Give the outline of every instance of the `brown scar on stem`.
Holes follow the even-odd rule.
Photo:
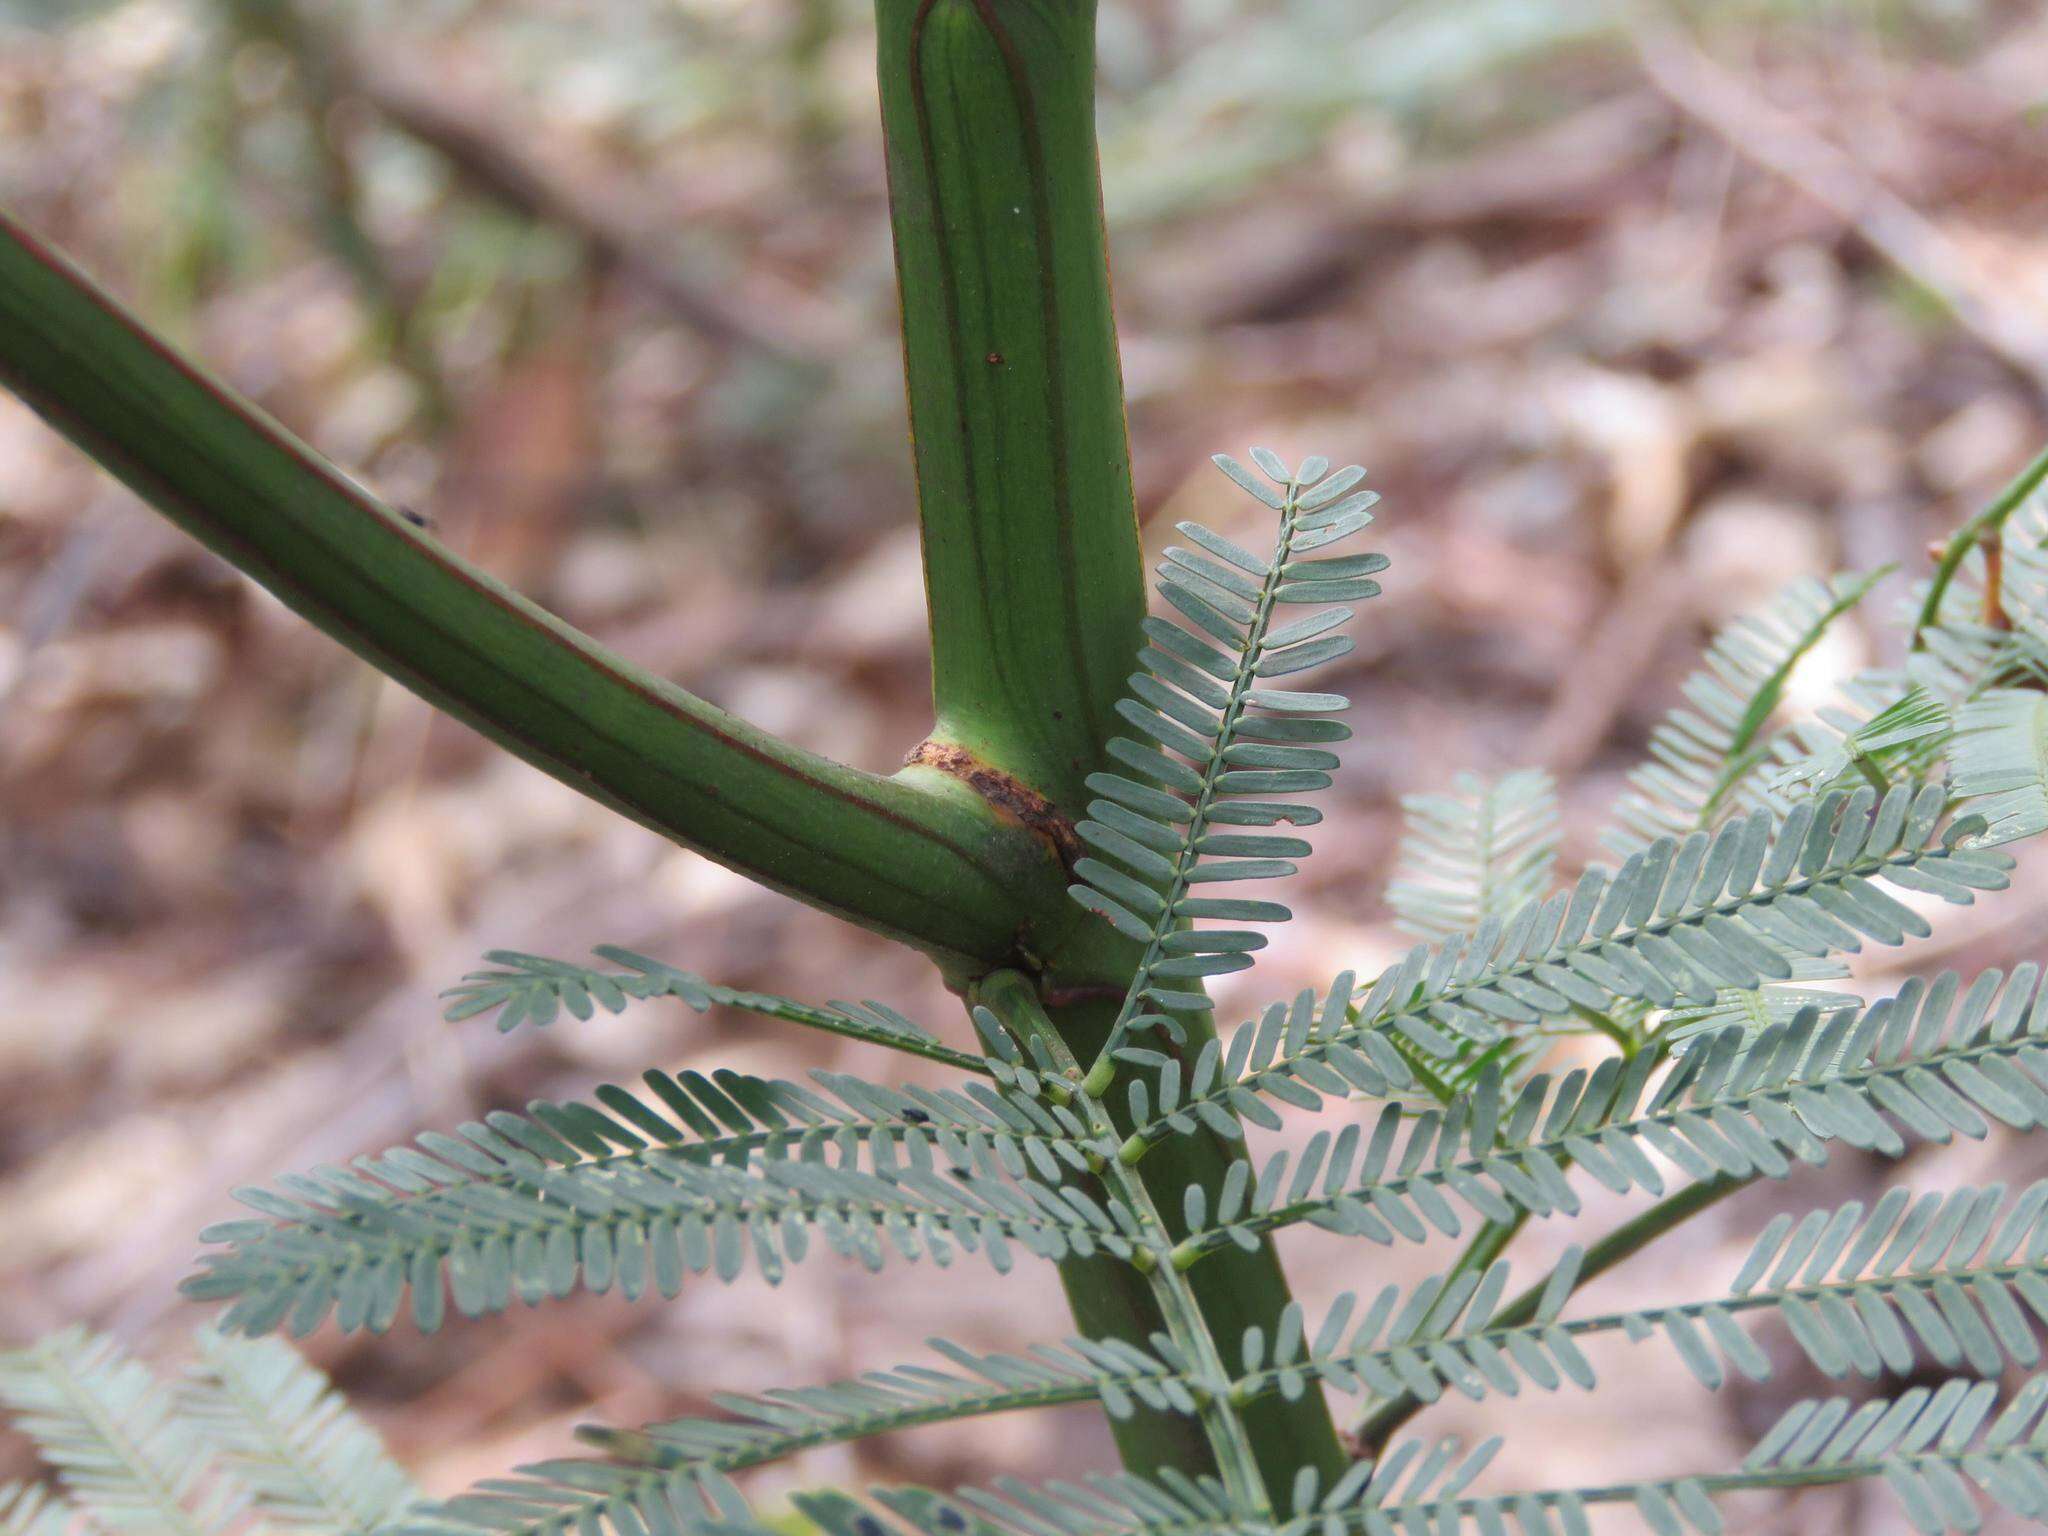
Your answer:
[[[905,765],[926,767],[960,780],[999,812],[1040,836],[1052,849],[1064,868],[1070,869],[1084,853],[1073,822],[1046,797],[1011,775],[982,762],[961,746],[929,740],[921,742],[905,757]]]
[[[2012,624],[2003,604],[2002,583],[2002,541],[1998,532],[1992,532],[1979,542],[1985,558],[1985,583],[1982,620],[1985,627],[1996,630],[2011,630]]]

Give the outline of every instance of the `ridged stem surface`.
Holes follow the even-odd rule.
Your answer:
[[[0,382],[177,524],[374,666],[570,786],[777,889],[958,963],[995,964],[1011,952],[1022,909],[1056,907],[1064,879],[1045,839],[957,783],[932,775],[878,778],[793,747],[617,656],[456,556],[232,391],[171,351],[59,255],[0,213]]]

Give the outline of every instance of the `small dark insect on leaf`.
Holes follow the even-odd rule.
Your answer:
[[[920,1108],[910,1107],[902,1110],[902,1118],[911,1123],[918,1124],[929,1124],[932,1118],[928,1112]]]
[[[434,526],[429,518],[410,507],[401,504],[398,508],[400,515],[409,523],[419,528],[430,529]]]

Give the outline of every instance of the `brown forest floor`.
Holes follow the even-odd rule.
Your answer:
[[[1732,20],[1689,47],[1596,32],[1404,85],[1398,30],[1356,55],[1318,52],[1331,6],[1196,22],[1162,3],[1112,13],[1106,152],[1141,508],[1150,540],[1191,511],[1233,528],[1242,512],[1205,456],[1254,443],[1363,460],[1383,494],[1392,572],[1340,674],[1359,729],[1287,928],[1249,984],[1219,988],[1226,1019],[1286,987],[1381,964],[1399,945],[1382,900],[1402,793],[1531,763],[1564,776],[1569,869],[1707,632],[1795,576],[1898,562],[1907,572],[2048,436],[2048,127],[2036,111],[2048,31],[2025,7],[1901,10],[1884,26]],[[433,517],[441,536],[615,646],[757,722],[866,766],[888,768],[924,730],[926,681],[882,192],[857,7],[529,3],[394,16],[368,1],[310,9],[354,45],[304,58],[168,2],[129,0],[68,27],[33,29],[0,3],[0,195],[321,448]],[[440,1024],[434,995],[494,945],[565,955],[619,941],[731,983],[810,997],[880,997],[956,1033],[954,1008],[923,966],[590,807],[389,687],[106,483],[19,406],[0,407],[0,1344],[80,1320],[165,1351],[197,1316],[171,1289],[232,1186],[660,1064],[800,1076],[813,1065],[892,1073],[879,1053],[668,1007],[512,1035]],[[381,1342],[318,1335],[309,1345],[437,1491],[564,1447],[574,1422],[673,1416],[720,1389],[812,1382],[914,1358],[928,1333],[999,1348],[1064,1331],[1050,1274],[899,1268],[880,1279],[822,1260],[781,1286],[696,1284],[670,1307],[593,1299]],[[1510,1470],[1548,1482],[1721,1466],[1815,1377],[1783,1346],[1778,1380],[1709,1397],[1654,1348],[1586,1396],[1444,1408],[1442,1428],[1510,1424]],[[970,1423],[813,1456],[755,1486],[887,1475],[952,1480],[1107,1464],[1101,1426],[1078,1412]],[[1603,1297],[1677,1298],[1728,1272],[1779,1189],[1724,1207],[1602,1285]],[[1987,963],[2039,951],[2048,923],[2039,881],[1944,926],[1916,964]],[[308,120],[343,150],[379,262],[355,275],[322,246]],[[1361,1254],[1321,1238],[1295,1245],[1306,1297],[1426,1272],[1441,1253]],[[1887,1499],[1830,1494],[1750,1510],[1757,1531],[1902,1530]],[[1915,1155],[1914,1182],[2033,1178],[2048,1155],[1994,1144]],[[1795,708],[1897,638],[1849,625],[1799,674]],[[1809,1207],[1876,1185],[1888,1172],[1842,1156],[1791,1196]],[[406,368],[374,337],[380,284],[427,365]],[[1216,78],[1295,84],[1224,102],[1200,94]],[[25,1446],[0,1434],[0,1478],[26,1466]],[[1382,81],[1343,72],[1392,51]]]

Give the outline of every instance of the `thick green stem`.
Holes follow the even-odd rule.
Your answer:
[[[628,663],[454,556],[253,407],[169,351],[63,259],[0,213],[0,382],[179,525],[372,664],[570,786],[773,887],[934,953],[958,968],[1001,962],[1031,910],[1063,907],[1061,870],[1044,836],[952,780],[919,771],[886,780],[796,749]]]
[[[1098,766],[1139,646],[1144,594],[1106,258],[1094,128],[1094,0],[878,0],[879,72],[932,638],[936,726],[921,761],[1000,799],[1024,793],[1060,836],[1086,808],[1085,775]],[[1050,1019],[1077,1059],[1091,1060],[1106,1038],[1140,952],[1076,907],[1068,924],[1040,923],[1026,936]],[[1211,1331],[1233,1343],[1247,1325],[1274,1328],[1289,1291],[1270,1244],[1220,1257],[1189,1282]],[[1345,1463],[1325,1402],[1315,1397],[1262,1405],[1246,1424],[1268,1487],[1285,1487],[1298,1467],[1314,1464],[1329,1480]],[[1078,1325],[1089,1335],[1142,1340],[1165,1324],[1144,1280],[1125,1266],[1085,1260],[1062,1268]],[[1121,1455],[1132,1470],[1219,1471],[1197,1427],[1172,1415],[1141,1414],[1116,1426]],[[1148,1157],[1143,1178],[1173,1223],[1188,1183],[1216,1191],[1235,1151],[1204,1130]],[[1214,1026],[1206,1017],[1194,1027],[1194,1049]]]
[[[1229,1391],[1230,1375],[1211,1324],[1187,1277],[1170,1264],[1157,1261],[1145,1275],[1172,1339],[1205,1386],[1199,1401],[1201,1421],[1227,1490],[1239,1507],[1270,1515],[1272,1504],[1243,1410]],[[1117,1159],[1109,1158],[1105,1165],[1107,1181],[1131,1211],[1153,1230],[1168,1230],[1143,1176]],[[1084,1092],[1076,1095],[1091,1127],[1113,1140],[1113,1127],[1102,1103]]]
[[[1271,1340],[1291,1293],[1273,1243],[1263,1238],[1254,1250],[1220,1250],[1184,1277],[1211,1336],[1233,1350],[1247,1327],[1256,1326]],[[1349,1465],[1325,1398],[1314,1391],[1292,1401],[1271,1395],[1240,1411],[1266,1489],[1286,1490],[1301,1467],[1314,1466],[1327,1488]],[[1122,1338],[1141,1345],[1166,1326],[1148,1280],[1120,1261],[1096,1259],[1066,1263],[1061,1271],[1077,1325],[1089,1337]],[[1242,1152],[1237,1145],[1200,1132],[1157,1144],[1136,1170],[1171,1237],[1185,1237],[1182,1200],[1186,1188],[1197,1183],[1210,1192],[1212,1205],[1226,1170]],[[1170,1467],[1190,1473],[1219,1471],[1198,1425],[1181,1416],[1143,1411],[1112,1426],[1125,1467],[1144,1473]],[[1113,997],[1055,1005],[1044,1010],[1069,1052],[1078,1060],[1092,1059],[1115,1019],[1120,999]],[[1026,979],[1005,971],[983,979],[974,995],[1004,1017],[1027,1014],[1040,1006]],[[1192,1054],[1213,1034],[1213,1021],[1207,1016],[1185,1019]],[[1103,1106],[1119,1136],[1132,1129],[1119,1091]]]
[[[1070,816],[1077,815],[1137,651],[1144,595],[1104,239],[1094,127],[1094,0],[879,0],[879,72],[933,650],[936,742],[964,750],[977,763],[1023,780]]]
[[[1245,1419],[1231,1392],[1231,1380],[1215,1334],[1186,1277],[1163,1258],[1171,1243],[1170,1231],[1141,1173],[1113,1156],[1105,1159],[1101,1176],[1108,1191],[1158,1241],[1142,1274],[1164,1326],[1197,1388],[1198,1417],[1226,1489],[1237,1508],[1271,1514],[1271,1504]],[[1096,1142],[1112,1147],[1120,1137],[1105,1104],[1083,1086],[1077,1058],[1044,1011],[1029,980],[1014,972],[1003,972],[984,981],[981,994],[1021,1041],[1044,1041],[1056,1065],[1075,1086],[1071,1101]]]

